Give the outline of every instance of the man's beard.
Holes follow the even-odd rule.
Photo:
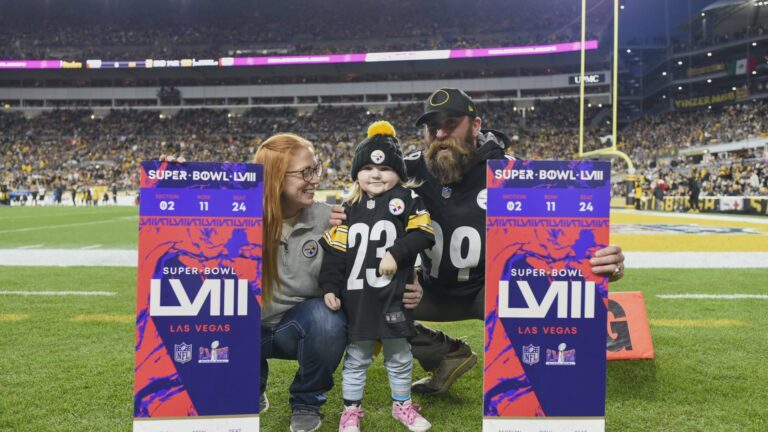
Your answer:
[[[460,182],[466,169],[474,162],[474,153],[472,143],[475,141],[470,128],[462,141],[452,137],[449,137],[441,140],[435,139],[429,143],[425,152],[427,168],[432,175],[443,185]],[[448,151],[441,151],[441,149],[448,149]]]

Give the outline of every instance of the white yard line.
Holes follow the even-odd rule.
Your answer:
[[[655,296],[664,299],[723,299],[727,300],[748,299],[759,299],[768,300],[768,294],[697,294],[660,294]]]
[[[630,269],[641,268],[768,268],[768,252],[624,252],[626,267]]]
[[[98,249],[99,248],[103,245],[100,244],[96,244],[92,245],[86,246],[80,248],[80,250]]]
[[[0,249],[0,266],[60,266],[64,267],[75,266],[100,266],[137,267],[138,255],[137,250],[104,249],[95,250],[71,249],[31,249],[27,250],[11,249]]]
[[[48,218],[64,216],[70,216],[93,215],[97,214],[104,215],[108,215],[108,213],[102,210],[94,211],[85,211],[78,208],[69,207],[67,208],[61,208],[54,213],[36,214],[32,214],[21,216],[8,216],[4,215],[0,216],[0,221],[3,221],[17,219],[25,219]],[[14,210],[9,210],[9,212],[4,214],[9,214]]]
[[[11,295],[34,296],[113,296],[118,294],[116,292],[98,291],[0,291],[0,295]]]
[[[643,215],[661,216],[673,218],[694,219],[699,219],[725,221],[768,225],[768,218],[762,218],[726,215],[704,214],[699,213],[697,214],[664,212],[652,211],[643,211],[623,209],[611,209],[611,213],[617,213]]]
[[[136,219],[138,216],[127,216],[125,217],[121,217],[98,221],[64,224],[42,226],[23,228],[12,229],[6,230],[0,230],[0,233],[9,233],[24,232],[42,230],[55,229],[78,226],[86,226],[98,224],[110,223],[114,223],[122,220],[129,219]]]
[[[40,248],[45,245],[41,244],[36,244],[34,245],[27,245],[18,247],[17,249],[33,249]]]

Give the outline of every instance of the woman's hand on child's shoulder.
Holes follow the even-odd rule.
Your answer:
[[[332,226],[338,226],[343,224],[346,220],[346,214],[343,206],[339,205],[335,205],[331,207],[330,224]]]

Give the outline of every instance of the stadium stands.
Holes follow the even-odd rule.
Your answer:
[[[427,91],[415,84],[425,80],[484,83],[474,92],[486,127],[501,130],[513,139],[512,153],[518,157],[544,159],[575,158],[578,145],[578,88],[571,81],[578,68],[574,57],[520,56],[513,61],[447,60],[408,65],[280,68],[280,72],[206,68],[197,73],[182,70],[118,72],[84,70],[46,74],[7,71],[0,75],[0,86],[8,90],[3,104],[10,108],[0,113],[0,183],[12,191],[114,185],[124,191],[138,187],[138,161],[164,154],[182,154],[189,160],[249,161],[260,141],[275,133],[291,130],[314,141],[326,169],[322,188],[344,188],[354,145],[361,139],[368,124],[382,118],[395,123],[406,153],[420,148],[421,132],[412,126]],[[579,38],[579,4],[552,0],[481,0],[467,14],[467,4],[456,0],[405,0],[385,11],[373,0],[332,0],[320,3],[289,0],[269,5],[238,0],[211,7],[208,1],[188,0],[176,6],[144,0],[102,2],[75,0],[67,8],[52,2],[28,2],[0,16],[0,59],[128,59],[316,54],[529,45],[571,41]],[[647,48],[654,58],[634,53],[621,56],[622,69],[641,71],[639,77],[625,71],[619,85],[621,103],[634,104],[636,116],[626,109],[621,114],[618,148],[630,155],[648,195],[661,183],[666,194],[685,194],[692,176],[700,182],[702,195],[766,194],[765,140],[768,129],[764,64],[753,64],[762,54],[767,25],[756,8],[746,29],[729,21],[733,11],[727,7],[691,17],[689,40],[657,38],[650,40],[632,39],[628,45]],[[610,146],[611,120],[608,104],[608,76],[599,85],[589,86],[585,122],[585,150]],[[588,1],[588,38],[600,39],[602,49],[587,56],[591,71],[610,70],[608,25],[611,19],[611,1]],[[726,105],[701,103],[696,100],[738,89],[746,89]],[[252,96],[297,83],[311,87],[305,94]],[[368,91],[352,83],[399,83],[409,90]],[[218,89],[247,85],[253,94],[234,97]],[[745,141],[749,145],[707,153],[712,145]],[[727,69],[743,61],[750,76]],[[687,100],[700,104],[676,111],[675,103]],[[325,94],[325,83],[335,83],[338,93]],[[356,19],[339,19],[339,9]],[[71,95],[71,99],[58,97],[58,88]],[[624,173],[621,163],[615,166],[619,179]],[[671,50],[657,50],[671,41]]]
[[[166,154],[183,154],[188,160],[215,160],[248,161],[261,141],[272,134],[283,131],[296,132],[313,140],[326,170],[322,188],[340,188],[345,185],[355,144],[361,140],[367,125],[378,119],[386,119],[396,124],[406,152],[419,149],[421,137],[413,122],[422,108],[418,103],[389,108],[376,114],[363,107],[337,107],[321,106],[310,112],[299,112],[292,108],[273,109],[254,108],[239,116],[216,110],[182,110],[172,117],[153,111],[115,110],[101,118],[85,110],[62,110],[46,112],[29,119],[17,113],[1,113],[0,165],[12,189],[52,188],[57,184],[117,185],[122,190],[135,190],[138,186],[138,161]],[[731,153],[726,157],[684,158],[676,152],[685,147],[755,138],[768,133],[768,103],[755,102],[690,113],[672,113],[638,118],[621,131],[618,145],[630,154],[649,184],[660,177],[665,180],[671,194],[689,174],[692,166],[699,166],[703,194],[766,194],[766,162],[759,150]],[[514,141],[512,152],[519,157],[556,159],[573,158],[577,152],[578,106],[574,99],[537,103],[535,109],[524,112],[505,102],[479,104],[485,126],[503,131]],[[610,133],[608,126],[589,127],[587,139],[595,142]],[[587,111],[587,121],[608,107],[593,107]]]
[[[551,43],[577,40],[579,33],[579,4],[546,0],[536,2],[487,0],[474,3],[469,14],[467,3],[454,0],[406,1],[396,7],[383,9],[378,1],[333,0],[320,3],[291,1],[249,4],[239,1],[222,3],[213,8],[201,1],[186,1],[179,10],[169,10],[169,6],[146,1],[120,1],[104,3],[87,0],[76,0],[64,7],[54,4],[27,3],[0,18],[4,31],[0,38],[0,58],[12,59],[121,60],[152,58],[216,58],[233,55],[286,54],[317,54],[486,47]],[[610,2],[595,2],[590,11],[590,37],[595,38],[610,18]],[[339,10],[355,20],[340,19]],[[152,15],[141,13],[148,9],[157,11]]]

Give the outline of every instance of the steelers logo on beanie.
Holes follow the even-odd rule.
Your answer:
[[[363,166],[370,164],[390,167],[396,172],[402,181],[406,181],[407,179],[403,157],[399,142],[396,137],[396,132],[393,126],[387,121],[377,121],[369,126],[366,139],[359,143],[356,148],[351,170],[352,179],[356,181],[358,173]]]

